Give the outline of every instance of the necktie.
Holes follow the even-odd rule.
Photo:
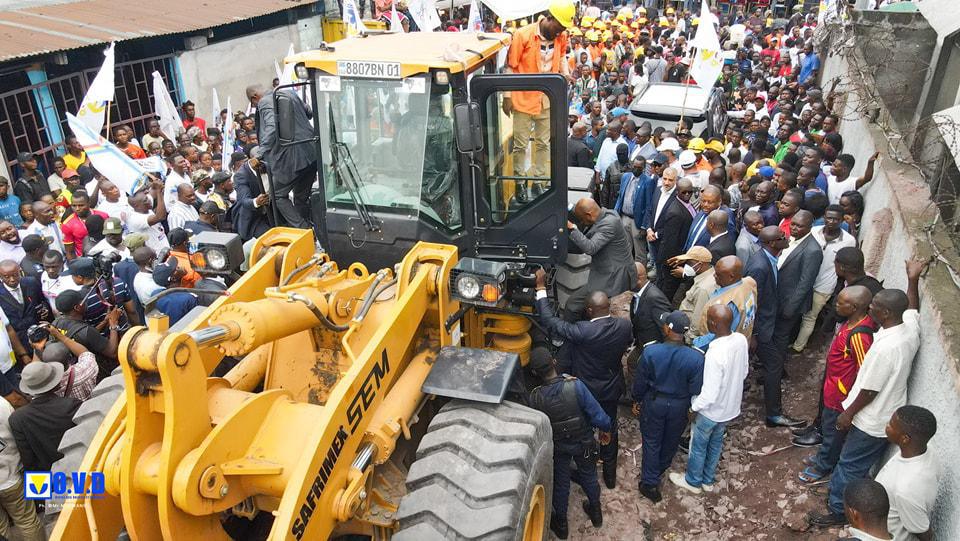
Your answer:
[[[703,214],[700,214],[691,229],[684,247],[685,252],[693,246],[696,240],[700,235],[705,227],[707,215]]]

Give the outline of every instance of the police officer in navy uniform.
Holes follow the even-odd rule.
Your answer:
[[[530,354],[529,368],[535,376],[541,379],[542,384],[531,391],[529,403],[532,407],[545,413],[550,419],[554,441],[554,476],[552,505],[553,509],[550,528],[559,539],[566,539],[568,535],[567,513],[571,479],[580,484],[588,498],[582,504],[593,525],[598,528],[602,525],[602,514],[600,504],[600,489],[596,469],[596,444],[594,440],[593,427],[599,428],[600,443],[607,443],[610,439],[611,421],[587,388],[580,380],[571,376],[558,374],[550,351],[544,347],[533,348]],[[571,460],[576,464],[576,469],[571,470]]]
[[[704,355],[702,351],[685,345],[683,337],[691,325],[687,315],[680,311],[664,312],[659,318],[664,340],[660,343],[650,343],[645,345],[635,377],[632,391],[634,399],[641,408],[640,430],[643,439],[642,466],[639,487],[640,493],[655,503],[662,499],[659,487],[662,475],[668,469],[677,450],[683,432],[688,422],[687,413],[691,403],[691,397],[700,393],[703,377]]]

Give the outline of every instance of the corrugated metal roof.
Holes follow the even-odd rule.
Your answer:
[[[101,43],[191,31],[214,27],[280,11],[309,3],[314,0],[165,0],[149,7],[127,0],[81,0],[70,3],[0,11],[0,61],[76,48]]]

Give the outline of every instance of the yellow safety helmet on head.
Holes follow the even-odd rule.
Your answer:
[[[692,139],[688,142],[687,149],[696,152],[702,152],[706,148],[706,144],[704,139],[698,137]]]
[[[555,19],[565,28],[570,28],[573,24],[573,20],[576,13],[576,8],[572,0],[552,0],[552,1],[548,10],[551,16]]]
[[[585,35],[585,36],[588,41],[598,41],[599,39],[599,35],[597,31],[593,30],[588,30]]]
[[[594,22],[595,22],[595,18],[591,16],[584,16],[581,20],[581,26],[585,28],[590,27],[591,27]]]
[[[645,14],[646,12],[646,8],[642,6],[640,6],[636,8],[636,12]]]
[[[606,24],[602,21],[596,21],[593,25],[594,30],[602,31],[606,29]]]
[[[667,8],[665,12],[668,15],[675,14],[675,9],[671,7],[669,8]]]
[[[569,34],[572,36],[583,36],[582,31],[578,28],[574,27],[569,30]]]
[[[695,26],[699,25],[699,18],[693,18],[691,22],[692,25]]]
[[[667,17],[661,17],[659,20],[659,26],[664,27],[670,26],[669,25],[669,21],[665,18]]]

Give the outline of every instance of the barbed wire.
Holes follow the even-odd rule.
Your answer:
[[[850,10],[819,26],[814,36],[817,49],[826,57],[840,56],[847,62],[847,71],[822,84],[826,92],[832,91],[835,96],[833,111],[842,121],[855,121],[866,119],[881,130],[887,142],[886,155],[895,162],[914,169],[929,188],[931,199],[923,214],[930,218],[922,227],[927,242],[936,259],[946,266],[955,285],[960,289],[960,271],[956,269],[960,253],[960,217],[957,213],[960,179],[954,157],[960,155],[960,127],[952,116],[936,113],[918,118],[916,114],[923,90],[933,76],[931,65],[930,51],[918,45],[906,43],[898,32],[917,32],[916,28],[896,25],[885,19],[874,20],[857,15]],[[951,242],[944,246],[936,242],[937,230],[945,232]],[[935,99],[935,88],[926,99]]]

